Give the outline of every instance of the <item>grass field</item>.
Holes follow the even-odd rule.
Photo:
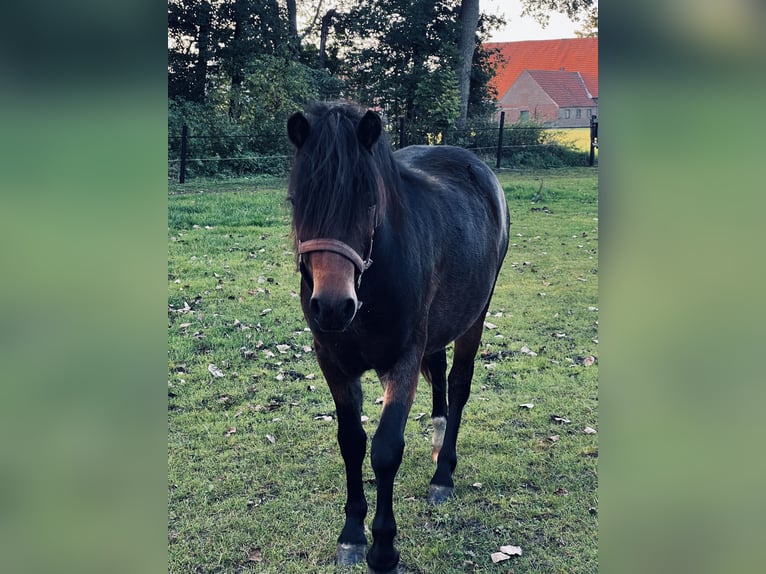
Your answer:
[[[573,144],[578,149],[582,151],[590,151],[590,127],[585,127],[583,128],[572,128],[560,129],[562,128],[551,130],[555,133],[553,139],[558,142],[564,144]]]
[[[335,542],[342,524],[345,487],[343,468],[335,437],[334,405],[314,359],[297,296],[299,277],[295,270],[284,182],[277,180],[171,183],[168,204],[168,573],[246,572],[285,573],[366,572],[366,566],[334,567]],[[394,491],[399,547],[407,573],[436,574],[465,572],[588,573],[597,572],[597,470],[598,430],[598,236],[597,171],[582,168],[532,173],[500,173],[512,216],[511,244],[490,309],[475,376],[458,443],[455,498],[436,508],[424,500],[433,469],[430,457],[430,390],[422,380],[405,432],[406,448]],[[364,378],[366,430],[371,437],[380,413],[380,383],[370,374]],[[374,477],[367,458],[364,466],[370,521],[375,509]],[[522,547],[523,554],[495,564],[490,555],[506,544]]]

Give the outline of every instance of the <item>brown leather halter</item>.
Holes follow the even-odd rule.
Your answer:
[[[320,251],[329,251],[343,256],[353,264],[357,272],[356,289],[360,286],[363,273],[372,265],[373,261],[371,257],[373,246],[373,239],[377,222],[371,231],[368,248],[364,259],[351,247],[345,243],[339,240],[326,238],[317,238],[304,241],[298,241],[298,259],[299,269],[303,268],[302,255],[308,253]]]
[[[302,254],[320,251],[329,251],[343,256],[353,264],[357,272],[356,289],[360,286],[363,273],[372,265],[373,261],[371,257],[373,246],[373,240],[375,232],[379,224],[377,205],[370,206],[373,222],[366,254],[364,259],[351,247],[347,244],[337,239],[325,238],[317,238],[304,241],[298,240],[298,264],[299,270],[303,271],[303,267]]]

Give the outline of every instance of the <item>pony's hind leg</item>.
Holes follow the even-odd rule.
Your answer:
[[[454,490],[454,484],[452,475],[457,463],[456,443],[462,416],[463,409],[469,397],[474,368],[475,357],[479,347],[484,323],[484,312],[469,330],[455,341],[453,365],[450,370],[448,381],[448,396],[449,400],[447,421],[443,444],[438,454],[436,471],[431,481],[428,494],[428,501],[433,504],[441,503],[451,496]]]
[[[447,421],[447,412],[446,389],[447,384],[446,375],[447,362],[445,349],[436,352],[426,356],[422,359],[421,370],[422,374],[431,385],[432,389],[432,409],[431,418],[434,431],[432,439],[432,459],[436,464],[444,439]]]

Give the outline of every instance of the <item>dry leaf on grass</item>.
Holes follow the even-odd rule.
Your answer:
[[[517,555],[522,556],[522,551],[521,547],[510,545],[500,546],[500,551],[510,556]]]
[[[530,409],[530,410],[535,407],[533,403],[523,403],[518,406],[522,408]]]
[[[597,432],[596,430],[588,426],[587,425],[584,429],[584,433],[587,434],[596,434]]]
[[[522,551],[521,547],[510,545],[505,545],[500,547],[500,551],[491,554],[492,563],[496,563],[510,559],[513,556],[522,556]]]
[[[223,377],[225,376],[223,372],[214,364],[209,364],[208,367],[208,371],[215,377]]]

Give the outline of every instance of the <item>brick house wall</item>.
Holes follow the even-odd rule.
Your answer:
[[[552,99],[529,74],[522,74],[499,101],[500,109],[506,113],[505,120],[506,124],[511,124],[521,121],[530,120],[544,122],[554,121],[558,116],[558,106]]]

